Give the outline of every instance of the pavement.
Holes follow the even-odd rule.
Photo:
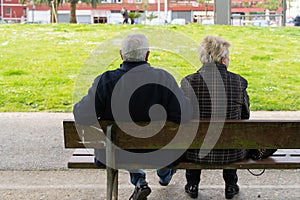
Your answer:
[[[64,149],[62,123],[63,119],[73,119],[72,113],[0,113],[0,200],[13,200],[17,199],[26,200],[106,200],[106,174],[104,170],[90,169],[67,169],[67,163],[73,151]],[[296,200],[300,199],[300,170],[268,170],[261,176],[257,177],[253,176],[246,170],[238,170],[239,177],[240,193],[233,199],[240,200],[270,200],[281,200],[285,199]],[[158,184],[158,179],[154,170],[146,170],[147,174],[147,180],[152,191],[147,200],[171,200],[175,199],[186,200],[190,199],[184,192],[185,179],[184,170],[178,170],[171,182],[167,187],[163,187]],[[225,199],[224,194],[224,184],[221,170],[203,170],[202,175],[198,199],[206,200],[217,199]],[[287,112],[289,111],[271,112],[260,111],[251,113],[251,119],[293,119],[300,120],[300,111]],[[121,170],[119,177],[119,200],[128,199],[132,192],[133,188],[129,181],[129,177],[126,171]]]

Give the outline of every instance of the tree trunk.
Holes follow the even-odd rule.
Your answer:
[[[52,2],[51,0],[50,11],[50,22],[52,23],[56,23],[58,22],[57,17],[58,17],[57,12],[57,4],[58,4],[57,0],[53,0]]]
[[[50,12],[50,23],[56,23],[54,15],[55,13],[51,7]]]
[[[70,23],[77,23],[76,16],[76,2],[77,4],[76,0],[72,0],[71,3],[70,19]]]

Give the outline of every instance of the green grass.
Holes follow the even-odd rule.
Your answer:
[[[80,99],[87,91],[95,77],[103,71],[118,68],[121,61],[118,54],[121,40],[130,32],[140,32],[146,34],[149,39],[151,47],[150,63],[155,67],[164,68],[174,75],[178,82],[185,76],[196,71],[201,65],[197,56],[197,50],[200,40],[207,35],[219,35],[232,43],[230,50],[230,71],[241,74],[248,80],[249,86],[248,91],[251,101],[251,110],[300,110],[300,34],[299,29],[286,27],[276,28],[246,27],[216,26],[203,26],[195,24],[183,26],[175,26],[171,25],[158,27],[138,25],[131,26],[115,25],[0,25],[0,84],[1,88],[0,95],[0,112],[34,111],[70,112],[74,102]]]

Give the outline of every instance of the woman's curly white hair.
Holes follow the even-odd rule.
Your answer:
[[[229,51],[230,43],[222,38],[218,36],[207,36],[201,41],[199,49],[199,58],[202,64],[209,63],[221,63],[222,58],[225,57],[229,57]]]

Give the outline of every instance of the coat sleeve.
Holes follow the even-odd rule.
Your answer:
[[[185,96],[183,92],[175,80],[170,78],[173,82],[172,85],[173,85],[172,90],[175,93],[170,95],[169,104],[168,103],[169,120],[170,120],[176,123],[185,123],[191,120],[192,118],[193,108],[189,98]],[[178,104],[179,102],[179,106],[178,108]]]
[[[96,123],[97,121],[98,123],[98,118],[95,103],[95,97],[96,99],[98,85],[101,78],[101,75],[94,80],[94,81],[92,85],[89,89],[87,95],[83,97],[80,101],[75,104],[73,108],[73,112],[74,118],[76,123],[84,125],[91,125]]]
[[[193,110],[192,117],[194,119],[199,119],[199,103],[196,95],[194,91],[194,89],[191,85],[188,77],[186,77],[181,80],[181,88],[185,96],[189,99],[190,103],[191,106]]]
[[[244,119],[249,119],[250,117],[250,102],[249,97],[246,90],[248,85],[248,84],[247,80],[243,79],[244,84],[242,85],[244,85],[243,90],[243,100],[242,111],[241,118]]]

